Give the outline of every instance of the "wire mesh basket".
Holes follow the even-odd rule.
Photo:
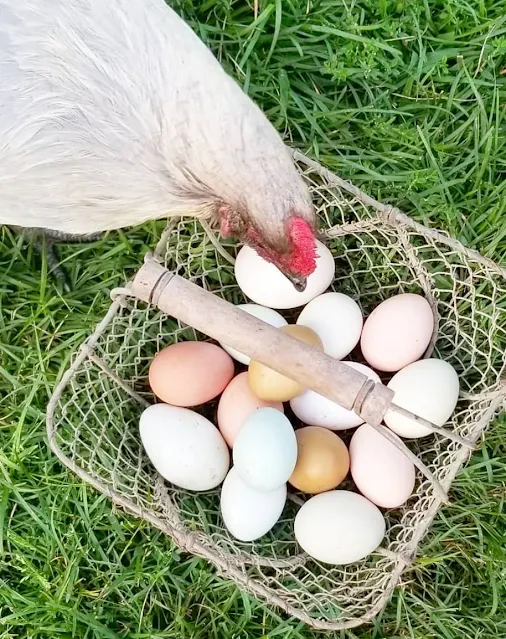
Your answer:
[[[303,495],[291,495],[279,522],[266,536],[253,543],[238,542],[227,533],[220,516],[218,489],[207,493],[190,493],[165,482],[153,469],[140,444],[138,425],[140,412],[154,400],[147,383],[147,369],[156,352],[177,341],[207,338],[123,291],[117,292],[106,316],[73,357],[72,364],[57,387],[48,406],[47,424],[50,447],[65,465],[123,509],[146,520],[169,535],[180,548],[205,558],[225,577],[235,582],[238,586],[315,628],[336,630],[353,627],[372,619],[386,604],[404,569],[412,562],[420,542],[441,505],[440,495],[422,473],[418,473],[414,494],[403,508],[385,512],[387,533],[381,548],[364,560],[348,566],[326,566],[306,555],[294,540],[293,521]],[[366,315],[383,299],[402,292],[422,293],[432,304],[437,320],[437,336],[428,352],[451,363],[460,375],[461,395],[448,429],[476,443],[506,398],[506,389],[502,382],[506,344],[506,270],[443,234],[416,223],[394,208],[384,206],[299,153],[294,155],[309,186],[320,218],[321,235],[335,256],[336,274],[333,289],[354,297]],[[194,220],[171,221],[154,252],[168,268],[235,304],[247,301],[235,282],[232,263],[237,247],[230,241],[218,245],[213,233]],[[435,435],[408,444],[446,491],[471,451],[460,443]],[[215,421],[216,403],[210,403],[200,411]]]

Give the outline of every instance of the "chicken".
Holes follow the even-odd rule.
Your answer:
[[[209,50],[182,19],[160,0],[0,0],[0,224],[51,229],[58,232],[84,235],[139,224],[147,220],[184,215],[218,219],[222,236],[235,235],[280,269],[297,287],[304,287],[305,278],[315,269],[315,214],[308,191],[278,133],[255,104],[226,73]]]

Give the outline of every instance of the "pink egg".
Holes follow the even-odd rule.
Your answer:
[[[352,437],[349,448],[351,473],[358,490],[368,499],[378,506],[386,508],[395,508],[400,506],[408,500],[413,491],[415,480],[415,467],[411,461],[389,441],[368,424],[364,424],[357,429]]]
[[[229,384],[223,393],[218,406],[217,419],[219,428],[221,433],[228,445],[232,448],[239,431],[246,419],[257,409],[267,407],[272,407],[284,413],[283,403],[279,402],[271,402],[262,400],[256,397],[250,389],[248,381],[248,372],[243,372],[234,378]]]
[[[149,368],[149,384],[156,396],[164,402],[175,406],[186,407],[197,406],[211,400],[219,395],[225,388],[234,375],[234,364],[232,358],[221,348],[208,342],[189,341],[176,343],[165,348],[156,355]]]
[[[396,372],[422,357],[430,343],[434,328],[434,318],[432,310],[426,299],[420,295],[410,294],[401,294],[388,299],[375,308],[366,321],[363,328],[361,339],[361,347],[362,353],[368,364],[378,370],[388,372]]]

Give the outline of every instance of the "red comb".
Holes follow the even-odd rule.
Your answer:
[[[300,217],[292,217],[288,223],[288,230],[293,250],[290,256],[288,267],[292,273],[305,277],[309,276],[316,269],[316,245],[314,233],[309,223],[304,219]]]

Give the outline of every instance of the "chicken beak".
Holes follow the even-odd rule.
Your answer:
[[[307,282],[307,278],[299,276],[295,276],[290,274],[285,274],[285,275],[289,280],[297,291],[300,292],[304,292],[306,288]]]

